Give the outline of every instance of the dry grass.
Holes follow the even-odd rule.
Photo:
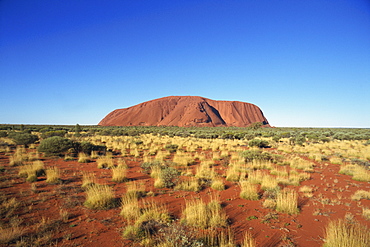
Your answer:
[[[127,170],[124,166],[119,166],[121,167],[116,167],[111,169],[112,173],[112,181],[115,182],[124,182],[126,180]]]
[[[313,196],[312,191],[313,193],[313,188],[309,186],[305,186],[307,185],[303,186],[299,189],[299,193],[300,192],[304,193],[304,196],[310,198]]]
[[[276,188],[280,186],[278,186],[278,182],[276,178],[272,176],[267,175],[263,176],[261,183],[261,189],[264,190],[273,190],[278,189]]]
[[[240,168],[236,165],[238,164],[234,164],[229,166],[226,172],[226,180],[228,181],[232,181],[236,182],[240,180]]]
[[[162,204],[156,203],[152,201],[148,201],[143,203],[143,207],[141,211],[141,214],[134,224],[139,225],[144,222],[155,221],[163,224],[168,223],[171,219],[167,209],[164,204]]]
[[[298,207],[298,195],[296,191],[292,190],[286,190],[288,189],[280,191],[277,195],[276,204],[276,209],[277,211],[289,214],[296,214],[299,212]]]
[[[325,242],[324,247],[366,247],[370,246],[370,232],[368,228],[359,224],[356,222],[352,223],[341,219],[334,221],[330,221],[328,225],[325,230]]]
[[[225,213],[222,209],[218,201],[214,199],[207,204],[200,200],[192,200],[186,202],[186,206],[182,213],[182,221],[190,226],[197,227],[204,229],[218,227],[225,227],[227,224],[227,217]]]
[[[294,157],[292,160],[291,158],[290,167],[298,169],[305,171],[313,171],[314,164],[311,162],[306,160],[299,157]]]
[[[18,173],[20,177],[26,177],[26,181],[31,182],[37,181],[37,177],[44,174],[44,164],[43,162],[38,160],[39,161],[35,161],[31,164],[25,165],[20,167],[19,169],[19,173]]]
[[[4,228],[0,227],[0,243],[3,244],[7,244],[19,238],[24,234],[25,230],[21,227],[17,226],[12,226],[14,227]]]
[[[220,191],[225,190],[225,185],[222,179],[220,178],[216,178],[212,180],[211,187],[213,189],[218,190]]]
[[[126,195],[130,197],[134,197],[138,198],[143,196],[145,193],[145,184],[143,183],[139,183],[135,181],[131,181],[126,183]]]
[[[96,184],[97,180],[96,182],[95,174],[91,172],[89,172],[83,171],[82,174],[83,175],[82,180],[82,186],[83,188]]]
[[[57,184],[61,182],[60,170],[56,167],[51,167],[47,169],[46,170],[46,178],[47,176],[46,182],[52,184]]]
[[[255,170],[257,171],[252,171],[248,173],[248,181],[252,184],[261,184],[264,176],[266,176],[266,173],[263,172],[259,170]]]
[[[256,244],[254,239],[253,238],[251,233],[247,231],[244,236],[243,242],[241,246],[242,247],[256,247]]]
[[[120,215],[126,219],[127,220],[131,221],[135,221],[140,217],[141,213],[139,205],[138,198],[132,194],[129,195],[125,194],[122,198],[121,206],[121,210]]]
[[[355,192],[356,193],[352,195],[351,198],[353,200],[357,200],[366,199],[370,200],[370,191],[360,190],[359,190]]]
[[[111,208],[115,206],[115,201],[113,189],[106,185],[93,185],[89,187],[88,188],[86,192],[88,194],[85,202],[84,205],[89,208],[92,209],[107,209]]]
[[[361,208],[363,209],[362,214],[362,215],[366,220],[370,220],[370,209],[368,208]]]
[[[262,204],[262,205],[264,208],[275,209],[277,204],[275,199],[269,198],[268,198],[264,200]]]
[[[350,165],[345,165],[341,166],[339,173],[347,175],[353,176],[352,179],[357,181],[370,182],[370,171],[368,170],[364,167],[359,165],[353,164],[348,164]]]
[[[20,205],[20,204],[15,197],[14,197],[7,200],[3,200],[1,204],[0,205],[0,213],[1,217],[3,214],[5,217],[9,217],[12,216],[15,211]]]
[[[201,186],[198,179],[192,177],[188,180],[183,181],[176,185],[174,189],[177,190],[192,191],[197,192],[201,190]]]
[[[259,196],[257,188],[255,185],[247,181],[242,181],[239,183],[240,189],[241,187],[240,198],[250,200],[258,200],[259,198]]]
[[[213,168],[210,168],[208,164],[202,164],[197,167],[195,177],[202,179],[206,179],[210,180],[214,179],[217,175]]]
[[[86,163],[90,162],[90,158],[89,155],[85,154],[87,153],[81,152],[78,154],[78,162],[81,163]]]
[[[102,156],[98,158],[96,162],[97,162],[97,166],[99,169],[106,168],[112,168],[114,167],[114,163],[112,157],[111,157],[108,155],[104,156]]]

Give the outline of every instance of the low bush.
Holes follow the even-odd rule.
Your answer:
[[[268,148],[269,146],[269,145],[268,141],[259,139],[252,139],[254,140],[250,140],[248,143],[249,146],[252,147],[264,148]]]
[[[273,160],[273,156],[269,153],[267,152],[263,152],[259,150],[246,150],[241,153],[241,155],[245,160],[245,162],[250,162],[254,160]]]
[[[30,144],[34,143],[39,140],[38,136],[32,134],[20,132],[12,132],[7,136],[11,139],[18,145],[23,145],[27,146]]]
[[[74,142],[66,138],[64,138],[59,136],[55,136],[42,140],[38,148],[38,152],[43,152],[48,155],[59,155],[65,152],[70,149],[75,147],[75,146]]]
[[[165,149],[169,151],[171,153],[175,153],[177,151],[178,147],[178,145],[174,144],[167,144],[165,147]]]

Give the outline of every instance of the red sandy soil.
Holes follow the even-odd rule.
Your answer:
[[[227,189],[223,191],[216,191],[210,188],[206,188],[199,192],[176,191],[172,189],[156,189],[152,178],[142,172],[140,167],[141,159],[136,159],[132,157],[124,157],[129,167],[127,176],[131,180],[144,182],[146,186],[146,191],[153,191],[156,195],[151,199],[166,206],[172,216],[179,220],[187,199],[198,198],[208,201],[212,195],[219,195],[222,205],[228,216],[231,228],[235,235],[236,243],[240,244],[246,230],[250,231],[257,242],[257,246],[268,247],[281,246],[295,246],[308,247],[323,246],[324,230],[329,220],[345,217],[346,213],[351,213],[355,220],[370,227],[370,222],[362,218],[362,207],[370,207],[370,200],[353,201],[349,198],[359,189],[370,190],[370,183],[353,181],[350,176],[338,174],[339,165],[327,163],[317,163],[311,179],[301,183],[301,186],[288,186],[296,190],[305,184],[314,187],[313,197],[307,198],[300,193],[299,197],[300,205],[300,213],[296,215],[289,215],[262,207],[262,200],[252,201],[239,198],[240,189],[236,182],[226,182]],[[45,167],[56,166],[61,169],[63,183],[58,185],[51,185],[45,182],[46,177],[39,177],[38,181],[34,183],[37,191],[31,191],[31,184],[18,176],[18,167],[9,167],[9,156],[0,152],[0,166],[5,167],[5,172],[0,173],[1,178],[0,185],[1,194],[7,198],[15,197],[22,204],[15,213],[22,220],[22,224],[26,229],[25,235],[32,234],[34,228],[43,219],[49,219],[55,229],[51,229],[53,233],[51,242],[58,246],[136,246],[138,245],[121,237],[122,231],[127,224],[120,214],[120,207],[107,210],[93,210],[86,208],[83,204],[85,200],[85,193],[81,186],[81,171],[90,171],[95,173],[100,183],[113,186],[117,200],[125,193],[125,183],[116,183],[111,181],[111,171],[107,169],[98,169],[96,162],[84,163],[79,163],[75,160],[71,161],[65,161],[60,158],[43,158]],[[60,209],[68,210],[70,218],[65,222],[60,222]],[[220,164],[215,166],[219,173],[226,171],[226,167]],[[6,223],[10,219],[2,218],[1,222]]]
[[[99,125],[106,126],[194,126],[228,126],[245,127],[255,122],[261,122],[267,125],[268,121],[264,116],[260,108],[253,104],[235,101],[217,101],[195,96],[170,96],[145,102],[128,108],[114,110],[98,123]]]

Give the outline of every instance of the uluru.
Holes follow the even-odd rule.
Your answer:
[[[194,126],[205,127],[214,127],[218,126],[231,127],[246,127],[256,122],[261,122],[264,126],[269,126],[268,122],[260,108],[254,104],[237,101],[225,101],[213,100],[197,96],[170,96],[156,99],[141,103],[137,105],[126,108],[114,110],[101,120],[98,125],[105,126],[171,126],[190,127]]]

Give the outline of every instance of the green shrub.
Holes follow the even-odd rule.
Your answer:
[[[266,148],[270,146],[269,145],[268,141],[264,140],[256,139],[252,139],[254,140],[250,140],[248,143],[249,146],[252,147]]]
[[[38,142],[38,136],[27,133],[17,132],[12,132],[7,136],[10,138],[14,140],[17,145],[23,145],[27,146],[28,145],[36,142],[37,140]]]
[[[7,131],[2,131],[4,130],[0,131],[0,137],[7,137],[8,135]]]
[[[91,154],[92,151],[99,151],[103,152],[106,151],[106,146],[102,145],[95,145],[89,142],[85,142],[87,141],[76,144],[76,151],[85,153],[86,154]]]
[[[166,149],[171,153],[173,153],[177,151],[178,147],[178,145],[174,144],[168,144],[165,146],[165,150]]]
[[[241,153],[241,156],[244,157],[246,162],[250,162],[254,160],[272,160],[273,158],[270,153],[266,152],[263,152],[259,150],[246,150]]]
[[[37,151],[46,153],[48,155],[56,155],[61,154],[65,152],[70,149],[75,147],[75,143],[69,139],[58,136],[54,136],[43,140],[40,144]]]
[[[174,168],[170,167],[166,167],[162,169],[159,176],[159,179],[161,179],[163,183],[164,187],[169,188],[175,185],[175,181],[178,177],[179,175],[179,171]]]
[[[41,137],[44,139],[51,137],[56,136],[64,137],[66,133],[66,131],[64,130],[57,130],[55,131],[48,131],[41,134]]]

